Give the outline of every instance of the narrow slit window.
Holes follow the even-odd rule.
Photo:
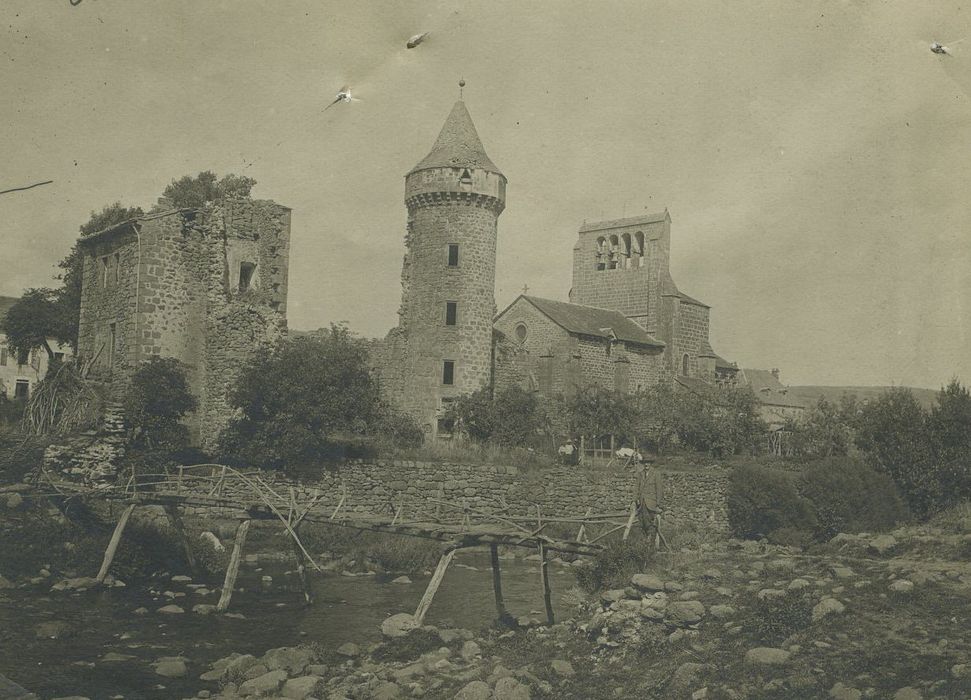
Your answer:
[[[455,326],[457,319],[457,302],[451,301],[446,302],[445,324],[448,326]]]
[[[116,336],[116,324],[112,322],[109,326],[109,338],[107,364],[109,369],[112,369],[114,364],[117,337]]]
[[[239,284],[238,286],[239,292],[243,292],[249,289],[251,285],[256,267],[255,263],[247,262],[240,263],[239,280]]]
[[[458,266],[459,256],[459,244],[448,244],[447,263],[449,267],[454,267]]]
[[[451,360],[444,360],[443,364],[442,381],[442,385],[454,385],[454,376],[455,362]]]
[[[115,253],[113,257],[113,263],[114,267],[113,276],[113,280],[114,284],[118,285],[120,278],[120,253]]]
[[[101,258],[102,274],[102,287],[108,287],[109,271],[109,258],[106,256]]]

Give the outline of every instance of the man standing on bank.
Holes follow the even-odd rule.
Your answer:
[[[661,538],[659,526],[662,511],[661,506],[663,495],[663,485],[662,476],[658,470],[650,465],[638,461],[635,466],[636,481],[635,485],[638,510],[641,526],[648,539],[648,545],[651,551],[656,551]]]

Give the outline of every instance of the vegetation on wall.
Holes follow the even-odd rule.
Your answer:
[[[164,452],[174,452],[185,448],[189,441],[188,429],[179,421],[197,407],[197,399],[191,394],[185,366],[176,358],[164,358],[155,356],[140,365],[135,371],[124,400],[124,412],[132,433],[132,440],[135,447]]]

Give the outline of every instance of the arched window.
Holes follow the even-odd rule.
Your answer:
[[[619,251],[620,247],[617,235],[610,235],[610,246],[607,269],[615,269],[618,267],[619,257]]]
[[[631,237],[629,233],[624,233],[622,236],[622,243],[623,265],[626,269],[630,267],[631,255]]]
[[[642,267],[644,263],[645,248],[644,247],[644,234],[641,232],[636,232],[634,238],[634,250],[637,260],[635,264],[638,267]]]
[[[597,271],[606,269],[607,251],[606,239],[602,236],[597,239],[596,266]]]
[[[682,358],[682,376],[689,376],[689,356],[686,352]]]

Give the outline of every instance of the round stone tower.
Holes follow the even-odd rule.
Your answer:
[[[402,276],[403,290],[399,325],[393,353],[399,380],[394,388],[399,407],[418,418],[430,435],[446,436],[451,430],[441,418],[450,400],[489,384],[491,373],[492,322],[495,312],[494,290],[498,216],[504,210],[506,179],[486,154],[464,102],[459,100],[453,107],[430,153],[407,174],[405,182],[405,202],[408,212],[406,247]]]

